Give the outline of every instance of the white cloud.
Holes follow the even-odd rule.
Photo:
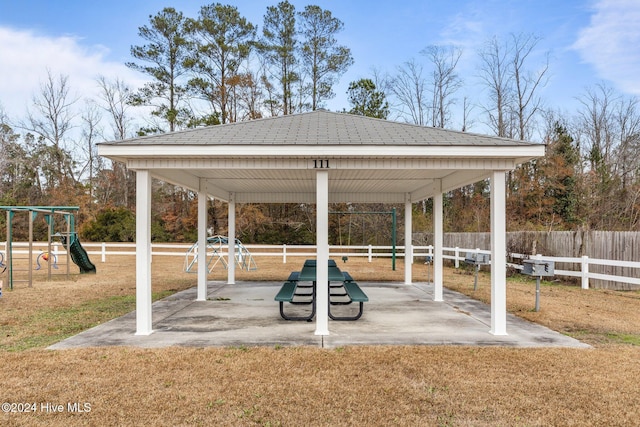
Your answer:
[[[82,99],[87,98],[95,98],[98,92],[96,79],[100,74],[110,79],[118,77],[129,84],[133,89],[143,85],[143,77],[128,68],[122,63],[108,61],[106,57],[109,52],[105,46],[83,46],[81,39],[68,36],[50,37],[37,34],[33,32],[0,27],[0,103],[9,117],[18,120],[24,117],[34,95],[38,93],[41,84],[46,78],[48,68],[54,77],[61,75],[68,76],[71,97]],[[82,106],[80,101],[78,107]]]
[[[599,0],[594,5],[594,13],[588,26],[580,31],[577,40],[573,46],[580,54],[583,60],[594,67],[600,78],[611,81],[622,91],[640,96],[640,80],[638,76],[640,72],[640,3],[636,0]]]

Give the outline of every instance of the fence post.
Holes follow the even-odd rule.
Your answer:
[[[371,263],[372,261],[372,246],[373,245],[369,244],[368,249],[368,262]]]
[[[458,269],[459,267],[459,247],[455,247],[454,252],[454,260],[455,268]]]
[[[286,244],[283,244],[283,264],[286,264],[287,260],[286,262],[287,255],[286,248]]]
[[[585,255],[586,256],[582,256],[581,271],[582,277],[581,284],[582,289],[589,289],[589,263],[588,259],[589,257]]]
[[[106,242],[102,242],[102,243],[101,262],[104,263],[106,262]]]

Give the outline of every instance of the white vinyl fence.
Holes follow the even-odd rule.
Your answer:
[[[522,259],[534,258],[543,261],[552,261],[556,264],[555,275],[579,278],[583,289],[590,288],[590,280],[607,281],[612,289],[631,290],[640,290],[640,262],[599,259],[587,257],[555,257],[540,255],[533,256],[518,254],[509,254],[510,266],[520,270]],[[315,245],[245,245],[254,258],[265,257],[274,257],[281,258],[283,263],[287,263],[287,257],[311,256],[315,255]],[[135,256],[135,243],[83,243],[82,244],[94,263],[98,261],[97,256],[103,264],[109,256]],[[391,246],[330,246],[330,257],[366,257],[370,263],[374,257],[391,258],[393,254]],[[152,243],[152,255],[163,256],[184,257],[193,244]],[[467,252],[491,253],[487,250],[444,247],[443,258],[452,262],[457,269],[464,260]],[[413,246],[413,262],[424,263],[431,260],[433,255],[433,246]],[[589,267],[594,265],[608,267],[625,267],[625,271],[634,271],[632,275],[625,276],[591,272]],[[13,242],[14,254],[28,254],[28,242]],[[47,242],[38,242],[33,244],[33,253],[47,250]],[[56,242],[53,246],[55,255],[65,256],[65,247]],[[0,246],[1,260],[6,260],[6,242],[1,242]],[[396,246],[396,258],[404,258],[404,246]],[[558,270],[558,265],[564,266]]]

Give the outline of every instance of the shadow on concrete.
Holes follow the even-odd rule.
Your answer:
[[[329,321],[330,336],[315,336],[315,321],[284,321],[279,314],[278,303],[273,299],[282,284],[278,282],[240,282],[234,285],[218,282],[209,282],[207,301],[196,301],[196,288],[178,293],[153,304],[153,334],[146,336],[135,336],[135,311],[52,345],[50,349],[104,346],[130,346],[150,348],[173,346],[314,346],[330,348],[352,345],[451,345],[529,347],[566,347],[589,348],[587,344],[507,313],[507,336],[495,336],[490,333],[490,306],[444,288],[444,302],[433,302],[433,286],[429,284],[406,285],[397,283],[359,283],[369,298],[362,317],[356,321]],[[354,304],[347,306],[333,306],[331,312],[348,314],[357,309]],[[288,313],[309,311],[309,306],[287,306]]]

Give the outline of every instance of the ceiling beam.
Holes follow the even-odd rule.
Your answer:
[[[430,182],[426,185],[415,190],[410,193],[410,198],[412,202],[416,202],[433,197],[435,194],[442,193],[441,188],[441,179],[435,179]]]
[[[472,171],[460,171],[456,173],[449,175],[442,179],[442,186],[441,190],[443,194],[444,193],[468,185],[473,184],[484,179],[488,178],[491,172],[485,171],[470,170]]]
[[[152,170],[152,175],[156,178],[169,183],[197,192],[200,190],[200,179],[196,176],[184,171],[174,170]],[[228,201],[229,197],[229,192],[207,181],[203,190],[207,193],[208,196],[224,201]]]
[[[315,204],[316,200],[316,196],[315,192],[297,193],[275,192],[248,193],[236,192],[236,202],[241,203],[302,203]],[[329,192],[329,203],[404,203],[404,193],[335,193]]]

